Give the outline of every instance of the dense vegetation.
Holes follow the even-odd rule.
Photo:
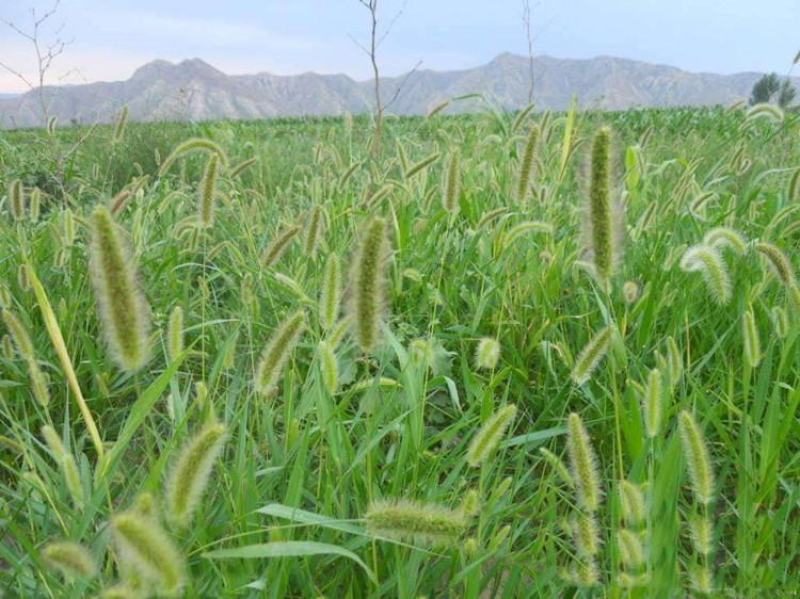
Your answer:
[[[0,337],[0,586],[10,597],[130,597],[183,594],[188,597],[582,597],[793,596],[800,586],[799,298],[793,267],[800,230],[800,117],[757,105],[754,109],[652,110],[617,113],[437,115],[387,121],[381,153],[370,151],[370,121],[360,118],[193,124],[131,124],[105,128],[0,133]]]

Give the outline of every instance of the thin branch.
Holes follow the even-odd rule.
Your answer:
[[[384,106],[384,110],[388,110],[391,106],[399,97],[401,93],[409,79],[419,68],[423,64],[423,60],[419,60],[414,66],[403,78],[390,99]]]

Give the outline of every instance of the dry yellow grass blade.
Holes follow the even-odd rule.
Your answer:
[[[103,458],[104,448],[94,419],[81,391],[72,363],[57,320],[46,293],[39,280],[32,265],[28,264],[30,282],[40,308],[44,322],[63,369],[69,385],[77,403],[99,458]]]

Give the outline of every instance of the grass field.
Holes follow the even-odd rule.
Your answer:
[[[0,133],[0,337],[0,586],[8,597],[464,597],[793,597],[800,591],[799,291],[794,272],[800,229],[800,117],[744,108],[552,114],[487,114],[389,120],[381,154],[371,153],[367,118],[195,124],[132,124],[86,130],[18,131]],[[176,156],[175,147],[192,138],[209,140]]]

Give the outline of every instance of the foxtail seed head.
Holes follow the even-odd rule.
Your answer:
[[[717,227],[707,232],[703,239],[703,243],[719,250],[730,249],[739,255],[743,255],[747,253],[747,242],[741,234],[733,229],[725,227]]]
[[[714,497],[714,475],[710,457],[703,433],[690,412],[683,410],[679,416],[679,431],[693,493],[697,501],[704,506],[711,503]]]
[[[9,188],[9,206],[12,217],[17,221],[21,221],[25,216],[24,193],[24,189],[21,181],[17,179],[12,182]]]
[[[576,385],[583,385],[590,379],[593,373],[608,351],[611,341],[616,329],[613,324],[609,324],[594,335],[578,355],[571,374],[571,378]]]
[[[332,395],[336,393],[338,386],[338,365],[336,356],[332,346],[325,340],[319,342],[318,349],[318,354],[320,362],[320,372],[323,384],[328,392]]]
[[[323,277],[319,300],[319,322],[323,330],[328,331],[334,327],[338,316],[341,298],[341,268],[339,258],[335,253],[331,253],[326,262],[323,273]]]
[[[729,273],[726,265],[717,249],[704,244],[700,244],[688,248],[681,259],[680,265],[681,269],[687,272],[700,272],[713,299],[720,305],[726,305],[732,298],[732,287]]]
[[[312,259],[316,256],[317,249],[324,224],[324,215],[322,206],[318,205],[313,208],[309,216],[306,228],[305,246],[304,248],[305,254]]]
[[[530,180],[536,156],[536,147],[540,131],[538,125],[532,125],[526,141],[525,148],[521,160],[519,169],[517,195],[517,203],[520,205],[526,205],[530,189]]]
[[[632,526],[638,526],[644,522],[646,517],[646,506],[644,496],[640,486],[628,480],[621,480],[619,487],[619,493],[621,512],[623,520],[628,524]]]
[[[293,225],[282,229],[266,248],[261,258],[261,262],[264,267],[269,268],[275,265],[280,259],[288,248],[291,242],[301,231],[301,227],[297,225]]]
[[[276,386],[282,374],[285,365],[291,353],[298,342],[305,327],[305,314],[303,310],[298,310],[285,319],[276,330],[264,349],[257,365],[255,382],[257,391],[264,395],[268,395]]]
[[[596,518],[592,513],[575,514],[572,519],[571,526],[575,546],[579,555],[585,558],[590,558],[597,555],[600,550],[601,543],[599,530]]]
[[[371,502],[365,517],[368,530],[374,535],[396,540],[409,541],[429,545],[441,545],[454,543],[468,527],[469,519],[461,510],[452,510],[438,505],[400,499],[401,500],[376,500]]]
[[[200,138],[192,138],[178,145],[161,165],[158,174],[159,177],[163,177],[177,159],[184,155],[197,150],[202,150],[217,155],[222,166],[227,166],[227,156],[220,146],[208,139]]]
[[[595,457],[590,438],[580,416],[576,413],[571,413],[568,418],[567,437],[568,450],[573,479],[575,484],[579,505],[588,512],[596,512],[600,504],[602,493]]]
[[[618,250],[615,238],[615,211],[619,209],[613,205],[611,186],[611,130],[607,127],[602,127],[595,135],[591,152],[591,165],[589,200],[586,221],[590,251],[595,274],[600,282],[607,285],[614,272],[618,255]]]
[[[548,462],[551,467],[558,475],[562,482],[569,487],[574,488],[575,484],[574,480],[569,470],[561,458],[542,446],[539,450],[544,459]]]
[[[384,301],[385,262],[388,256],[389,247],[385,220],[379,217],[375,217],[366,224],[354,263],[352,275],[352,293],[351,310],[353,329],[357,343],[363,352],[371,352],[378,342],[380,334],[380,316]]]
[[[620,559],[622,563],[627,569],[636,570],[642,567],[645,562],[645,553],[643,543],[640,535],[628,529],[623,528],[618,531],[617,536],[618,546],[620,554]]]
[[[97,305],[105,336],[113,358],[122,370],[133,371],[139,370],[150,358],[149,339],[149,309],[145,299],[138,286],[135,264],[120,230],[106,207],[98,206],[93,212],[90,223],[91,231],[91,240],[89,254],[90,267]]]
[[[486,337],[479,340],[475,355],[475,365],[477,369],[492,370],[496,368],[500,355],[500,343],[494,338]]]
[[[768,242],[760,242],[755,245],[755,249],[766,259],[776,277],[787,287],[797,287],[797,282],[793,267],[791,262],[787,256],[780,248],[773,244]]]
[[[214,462],[221,451],[225,440],[226,430],[225,425],[213,423],[206,426],[184,445],[167,482],[167,514],[170,520],[180,527],[187,526],[208,483]]]
[[[198,222],[202,228],[208,228],[213,225],[218,174],[219,172],[219,156],[216,154],[211,154],[208,159],[200,185]]]
[[[181,354],[184,348],[184,316],[183,309],[179,306],[175,306],[170,314],[167,332],[167,353],[170,360],[173,361]]]
[[[689,518],[689,528],[691,541],[695,551],[700,555],[707,556],[711,554],[713,547],[713,526],[710,518],[706,515],[696,515]]]
[[[178,595],[184,584],[186,567],[183,558],[169,537],[156,520],[143,515],[135,511],[126,511],[112,517],[111,522],[112,535],[116,546],[120,567],[134,571],[145,580],[154,584],[161,593],[168,595]]]
[[[744,313],[742,320],[742,328],[744,344],[744,356],[747,363],[751,368],[756,368],[762,359],[760,338],[753,311],[752,306]]]
[[[470,466],[476,467],[483,465],[496,449],[507,429],[515,417],[517,412],[516,405],[510,404],[495,413],[486,421],[473,438],[468,449],[467,456],[467,460]]]
[[[120,143],[124,137],[125,131],[129,116],[129,109],[127,105],[125,105],[120,112],[116,122],[112,140],[114,144]]]
[[[452,214],[458,213],[460,209],[461,181],[461,158],[459,150],[454,150],[451,154],[450,159],[445,174],[444,187],[442,199],[443,208],[448,212]]]
[[[30,360],[34,358],[34,350],[32,342],[26,328],[13,313],[6,309],[2,310],[2,318],[7,329],[15,345],[20,356],[26,360]]]
[[[67,578],[92,578],[97,572],[97,567],[89,551],[80,544],[68,541],[51,542],[43,548],[41,555],[44,561],[48,566],[58,571]]]

